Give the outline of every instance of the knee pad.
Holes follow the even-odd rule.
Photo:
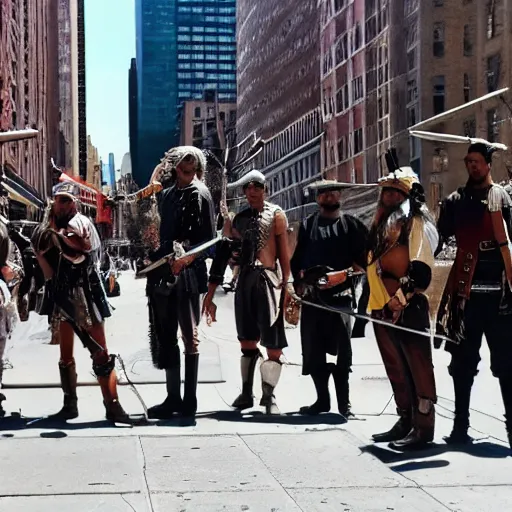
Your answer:
[[[92,367],[94,372],[97,377],[107,377],[111,374],[115,367],[115,363],[116,355],[110,355],[105,351],[96,353],[98,354],[93,357],[93,363]]]
[[[246,349],[242,348],[241,351],[244,357],[260,357],[261,355],[261,353],[259,349],[258,348],[254,349]]]

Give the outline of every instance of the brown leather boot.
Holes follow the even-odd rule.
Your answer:
[[[66,420],[77,418],[79,414],[77,404],[77,396],[76,392],[77,388],[77,376],[75,363],[74,361],[66,366],[59,362],[59,368],[61,385],[64,395],[63,407],[59,412],[51,416],[50,418]]]
[[[135,419],[129,416],[124,410],[119,401],[117,391],[117,378],[115,370],[113,370],[108,377],[98,377],[98,381],[104,398],[103,402],[106,410],[106,419],[115,423],[136,424],[140,424],[143,420],[139,418]]]
[[[415,411],[413,428],[410,431],[405,438],[392,442],[389,446],[393,449],[402,451],[409,450],[418,450],[427,448],[434,438],[435,422],[435,412],[434,405],[430,400],[420,399],[420,403],[419,410]]]
[[[397,441],[401,439],[405,438],[410,431],[412,427],[412,416],[410,410],[405,410],[397,409],[397,414],[399,415],[399,419],[392,428],[388,431],[381,433],[374,434],[372,438],[374,442],[386,442]]]

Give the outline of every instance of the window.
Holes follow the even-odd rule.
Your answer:
[[[408,53],[407,51],[407,71],[411,71],[417,68],[417,47],[413,47]]]
[[[470,25],[465,25],[464,28],[463,50],[464,56],[471,56],[473,52],[472,48],[471,35],[471,30]]]
[[[200,118],[201,116],[201,109],[200,107],[196,107],[194,111],[194,117],[196,118]]]
[[[487,88],[489,93],[498,90],[499,83],[500,79],[501,67],[501,58],[500,54],[497,54],[487,58]]]
[[[335,54],[336,66],[348,59],[349,55],[349,44],[348,33],[346,33],[339,38],[336,44],[335,49]]]
[[[418,109],[418,104],[417,104],[407,108],[407,117],[408,127],[409,127],[413,126],[419,122]]]
[[[364,94],[363,81],[362,76],[360,76],[356,78],[352,81],[353,102],[354,101],[355,102],[363,98]]]
[[[466,73],[464,73],[464,79],[463,77],[464,84],[463,88],[464,98],[464,102],[466,103],[470,101],[470,86],[469,75]]]
[[[476,137],[476,119],[473,117],[464,121],[463,124],[464,135],[472,138]]]
[[[354,30],[353,37],[353,50],[354,52],[358,50],[361,46],[362,42],[361,30],[361,26],[359,22],[357,22]]]
[[[336,96],[336,113],[341,113],[349,108],[349,99],[348,84],[346,84],[337,91]]]
[[[499,131],[498,116],[497,109],[492,109],[487,111],[487,140],[490,142],[497,142],[499,135]]]
[[[439,76],[435,76],[433,80],[433,105],[434,115],[444,112],[445,108],[445,78],[443,74]]]
[[[354,131],[354,155],[358,154],[359,153],[363,150],[363,132],[361,128],[358,129]]]
[[[345,161],[348,157],[347,144],[346,136],[343,136],[338,142],[338,161],[341,162]]]
[[[416,79],[412,79],[407,81],[407,103],[411,103],[417,100],[418,96],[418,90],[417,81]]]
[[[488,0],[487,3],[487,39],[492,39],[497,35],[496,32],[495,6],[495,0]]]
[[[445,52],[444,43],[445,36],[444,34],[445,30],[445,26],[444,22],[438,22],[434,23],[433,36],[433,53],[435,57],[443,57]]]

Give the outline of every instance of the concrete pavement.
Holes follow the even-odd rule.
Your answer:
[[[6,418],[0,425],[0,511],[103,511],[328,511],[465,511],[508,510],[512,497],[512,458],[508,457],[499,388],[488,369],[489,359],[486,347],[482,352],[483,361],[472,399],[472,434],[480,440],[467,452],[451,451],[440,439],[450,431],[453,392],[446,368],[448,357],[443,351],[435,351],[438,394],[436,445],[422,454],[401,454],[370,442],[371,433],[388,428],[395,420],[390,389],[369,327],[366,340],[354,340],[354,366],[351,378],[351,397],[356,418],[346,423],[335,412],[316,418],[305,418],[292,414],[301,406],[314,400],[314,390],[309,378],[301,377],[299,330],[288,329],[290,347],[285,354],[288,362],[276,395],[284,416],[267,419],[258,407],[244,415],[232,411],[229,405],[239,391],[239,349],[235,334],[232,307],[233,296],[220,292],[216,300],[219,307],[219,321],[212,327],[201,326],[201,336],[212,347],[202,369],[206,383],[198,386],[199,414],[194,426],[177,420],[136,428],[112,427],[105,422],[98,386],[79,386],[80,417],[63,425],[40,420],[27,427],[19,418]],[[137,367],[140,358],[146,358],[144,283],[127,274],[121,277],[122,296],[112,301],[117,309],[108,326],[111,347]],[[8,356],[14,368],[5,372],[7,383],[35,383],[41,378],[47,386],[56,380],[58,348],[44,344],[45,323],[33,321],[20,327]],[[58,388],[6,389],[6,408],[36,419],[60,408],[61,393]],[[148,405],[161,401],[165,394],[164,385],[145,384],[136,386]],[[142,408],[127,386],[120,386],[121,401],[129,412],[141,412]],[[81,370],[87,374],[91,364],[86,352],[79,346],[75,347]]]

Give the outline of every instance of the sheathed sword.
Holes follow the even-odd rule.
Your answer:
[[[177,257],[181,258],[198,254],[206,250],[220,242],[223,238],[222,232],[223,231],[219,230],[214,238],[187,251]],[[144,276],[150,272],[169,262],[172,258],[176,256],[177,253],[173,252],[163,257],[141,270],[136,274],[136,278]]]

